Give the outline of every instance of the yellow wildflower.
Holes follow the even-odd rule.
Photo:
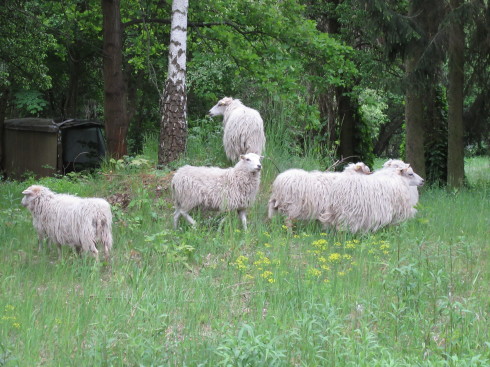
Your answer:
[[[317,247],[323,247],[321,246],[325,245],[329,243],[324,239],[320,239],[312,242],[312,246]]]
[[[341,255],[338,253],[333,253],[329,255],[328,260],[331,262],[337,262],[341,259]]]
[[[316,277],[320,277],[322,274],[322,273],[319,269],[313,268],[309,268],[307,272],[308,275]]]
[[[260,276],[263,278],[269,278],[274,274],[270,271],[264,271]]]

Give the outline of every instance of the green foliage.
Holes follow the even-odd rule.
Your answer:
[[[418,215],[413,220],[372,234],[356,236],[341,232],[324,231],[315,223],[295,223],[291,234],[283,226],[283,217],[265,221],[269,187],[278,173],[272,162],[276,162],[280,170],[292,167],[322,169],[323,161],[309,150],[296,155],[283,142],[280,127],[275,132],[269,124],[267,155],[272,160],[264,160],[261,188],[256,203],[248,212],[249,231],[241,231],[236,214],[197,213],[198,228],[172,229],[172,206],[169,184],[171,177],[168,172],[154,170],[156,160],[148,156],[151,167],[128,168],[125,164],[118,171],[106,165],[100,174],[30,179],[26,182],[2,181],[0,188],[0,259],[0,361],[6,365],[73,365],[280,366],[298,365],[407,366],[486,366],[489,360],[487,312],[489,294],[487,245],[489,176],[488,158],[468,159],[466,168],[471,187],[451,193],[435,187],[422,191]],[[54,247],[46,246],[38,253],[36,235],[29,212],[20,205],[21,191],[35,182],[59,192],[113,199],[126,198],[126,204],[112,204],[114,247],[110,264],[100,264],[65,247],[60,261]],[[218,140],[206,154],[214,163],[220,162],[222,150]],[[198,152],[204,133],[195,131],[197,138],[190,140],[190,151]],[[154,152],[158,138],[149,135],[143,152]],[[207,126],[204,120],[199,123],[203,131],[212,132],[217,125]],[[195,163],[202,156],[185,156],[186,163]],[[286,117],[278,115],[277,122]]]
[[[26,112],[21,112],[21,115],[28,114],[33,115],[37,115],[44,110],[48,103],[47,101],[43,99],[42,95],[39,91],[33,90],[26,90],[15,93],[15,101],[14,101],[16,108],[20,110]]]
[[[238,332],[237,336],[231,336],[225,337],[222,343],[216,348],[215,353],[219,356],[219,360],[216,366],[223,366],[250,367],[255,366],[259,367],[278,366],[283,366],[285,363],[285,350],[281,350],[279,344],[279,337],[272,337],[268,334],[262,335],[256,335],[252,325],[242,324]]]

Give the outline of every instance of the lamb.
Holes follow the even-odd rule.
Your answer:
[[[109,261],[109,255],[112,248],[112,215],[110,205],[106,200],[99,198],[81,198],[73,195],[53,193],[49,188],[38,185],[33,185],[22,192],[24,196],[21,202],[32,214],[34,227],[38,233],[39,245],[46,239],[57,244],[59,253],[61,256],[61,245],[67,245],[76,249],[78,253],[82,251],[89,252],[98,259],[97,243],[103,243],[105,259]]]
[[[406,168],[410,165],[401,160],[389,159],[388,161],[383,164],[383,168]],[[410,189],[410,202],[412,206],[416,206],[419,200],[419,195],[418,190],[416,186],[410,186],[409,191]]]
[[[209,114],[211,116],[223,115],[223,126],[224,130],[223,137],[223,142],[225,153],[228,159],[234,162],[238,161],[241,155],[248,153],[254,153],[260,156],[264,149],[266,140],[263,125],[263,121],[258,111],[246,106],[238,99],[234,99],[230,97],[225,97],[218,102],[215,106],[210,109]]]
[[[254,201],[260,186],[261,159],[264,158],[254,153],[248,153],[240,156],[240,160],[233,167],[224,169],[216,167],[199,167],[186,165],[178,169],[172,179],[171,185],[175,208],[174,217],[174,228],[177,228],[179,217],[183,216],[193,227],[197,222],[187,213],[197,207],[214,210],[225,211],[237,210],[243,228],[247,230],[246,210]]]
[[[353,233],[375,231],[387,225],[400,223],[414,216],[416,212],[413,208],[410,201],[410,186],[420,186],[424,184],[424,180],[414,172],[410,166],[404,168],[388,169],[384,168],[376,171],[370,175],[355,175],[339,177],[328,189],[328,207],[324,216],[324,221],[338,229],[347,229]]]
[[[325,227],[327,224],[328,214],[328,189],[338,177],[343,175],[370,174],[369,168],[362,162],[348,164],[342,173],[337,172],[305,171],[301,169],[290,169],[278,175],[272,185],[272,192],[268,206],[268,216],[270,220],[277,212],[287,215],[286,222],[288,226],[292,226],[292,220],[319,220]]]

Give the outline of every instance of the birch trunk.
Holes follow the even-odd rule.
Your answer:
[[[165,165],[172,161],[176,160],[186,149],[187,136],[187,102],[185,76],[186,72],[186,49],[188,0],[173,0],[172,5],[172,16],[168,66],[168,74],[161,103],[162,107],[162,115],[159,144],[158,163],[161,165]]]

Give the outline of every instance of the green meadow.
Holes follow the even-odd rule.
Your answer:
[[[352,236],[347,233],[326,231],[316,223],[296,223],[292,232],[287,231],[280,216],[268,221],[266,216],[269,187],[278,172],[288,168],[325,169],[332,162],[316,157],[313,151],[300,157],[282,147],[279,133],[269,138],[259,198],[248,214],[249,230],[244,232],[235,213],[193,212],[198,228],[192,228],[182,219],[179,231],[172,228],[172,205],[169,186],[172,170],[183,164],[227,166],[217,132],[202,131],[196,127],[191,132],[187,155],[167,169],[156,170],[156,137],[147,137],[143,155],[119,161],[106,161],[100,171],[89,174],[73,174],[63,177],[0,182],[0,366],[490,366],[490,159],[477,157],[466,159],[467,187],[457,192],[430,186],[422,189],[416,218],[400,225],[384,229],[374,234]],[[113,225],[114,245],[111,263],[97,262],[89,256],[80,256],[65,246],[60,260],[55,246],[45,246],[39,251],[30,213],[20,205],[22,190],[34,183],[45,185],[57,192],[104,197],[113,204]]]

